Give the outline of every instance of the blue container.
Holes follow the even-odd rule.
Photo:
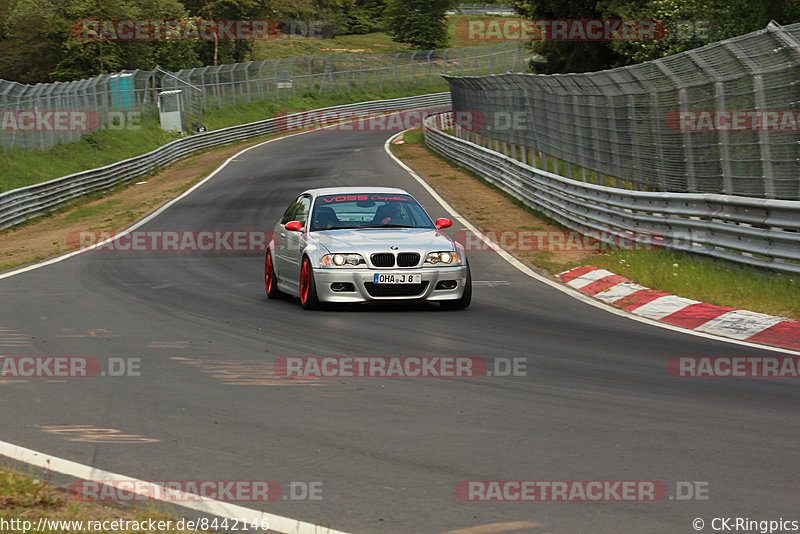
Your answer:
[[[109,85],[111,93],[113,107],[123,109],[134,109],[136,105],[136,97],[134,83],[134,79],[132,74],[116,74],[109,76]]]

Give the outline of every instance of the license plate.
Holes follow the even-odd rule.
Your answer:
[[[379,284],[414,284],[421,283],[421,274],[393,274],[388,273],[384,274],[374,274],[374,283]]]

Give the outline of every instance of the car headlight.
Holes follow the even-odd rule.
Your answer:
[[[328,267],[359,266],[357,265],[365,264],[365,260],[360,254],[350,253],[338,253],[334,254],[327,254],[323,256],[320,261],[321,265]]]
[[[425,262],[427,264],[434,264],[455,265],[461,263],[459,253],[455,251],[443,251],[439,252],[434,252],[428,253]]]

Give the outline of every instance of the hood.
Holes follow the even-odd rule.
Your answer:
[[[364,253],[383,252],[390,251],[390,246],[398,246],[396,252],[411,251],[423,253],[435,250],[453,250],[453,244],[450,238],[434,229],[420,228],[366,228],[319,231],[311,234],[316,241],[332,253],[340,252],[347,253]]]

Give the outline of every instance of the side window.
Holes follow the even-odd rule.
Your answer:
[[[301,196],[294,200],[285,211],[281,219],[281,224],[284,225],[289,222],[295,220],[305,223],[308,215],[310,203],[311,201],[309,196]]]
[[[295,199],[288,207],[283,215],[281,220],[281,224],[283,225],[295,219],[292,218],[297,206],[299,199]]]
[[[298,199],[296,203],[297,204],[297,208],[293,215],[292,214],[293,220],[301,221],[305,227],[309,214],[311,199],[307,196],[303,196]]]

